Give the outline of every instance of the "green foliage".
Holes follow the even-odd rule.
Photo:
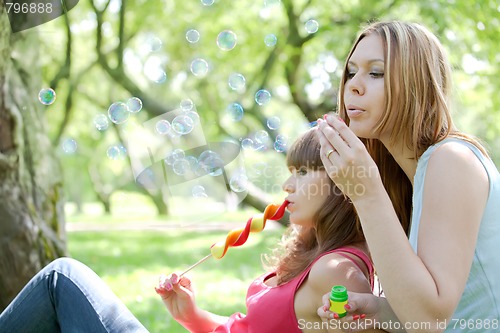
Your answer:
[[[91,267],[110,287],[150,332],[186,332],[183,328],[171,318],[154,289],[161,274],[169,274],[175,271],[182,271],[209,253],[209,247],[216,240],[225,238],[226,233],[211,231],[194,231],[184,230],[166,231],[160,232],[156,231],[130,232],[73,232],[68,235],[70,255]],[[243,247],[231,249],[222,260],[210,259],[188,273],[193,282],[197,292],[197,303],[203,308],[218,314],[228,316],[236,312],[245,312],[245,299],[246,291],[252,280],[264,273],[260,259],[261,254],[270,252],[269,248],[274,248],[282,230],[266,230],[265,232],[252,235]]]
[[[194,101],[201,120],[204,135],[208,141],[239,140],[251,136],[259,129],[266,129],[273,140],[277,134],[287,135],[290,141],[306,128],[306,124],[326,112],[335,108],[340,69],[360,26],[371,20],[399,19],[421,22],[437,34],[447,49],[455,70],[457,123],[461,129],[479,136],[489,144],[494,159],[499,165],[500,131],[499,92],[500,84],[498,46],[500,26],[500,9],[497,1],[445,0],[408,1],[396,0],[371,1],[367,0],[349,1],[333,0],[328,2],[296,0],[266,1],[275,5],[266,7],[264,1],[216,1],[212,6],[205,6],[199,1],[90,1],[82,2],[68,14],[69,27],[62,18],[40,27],[43,55],[41,59],[45,81],[50,84],[65,66],[69,74],[57,82],[58,102],[47,109],[47,119],[51,135],[56,144],[64,136],[76,137],[79,143],[79,162],[66,158],[62,161],[69,169],[75,164],[87,167],[95,165],[95,170],[113,170],[104,180],[106,185],[114,190],[133,180],[127,160],[110,162],[105,155],[106,148],[125,139],[114,126],[101,134],[93,128],[92,119],[99,113],[104,113],[112,102],[125,100],[132,96],[140,97],[144,103],[144,111],[135,116],[140,123],[178,107],[182,99],[189,98]],[[157,84],[145,76],[144,65],[151,61],[159,63],[168,76],[165,83]],[[237,36],[237,46],[228,52],[219,49],[216,43],[217,35],[224,30],[233,30]],[[66,185],[72,193],[90,187],[91,182],[84,170],[78,180],[68,173]],[[191,61],[198,57],[206,59],[211,67],[208,75],[202,78],[193,76],[189,69]],[[224,116],[226,108],[232,102],[240,102],[246,113],[241,122],[230,122]],[[227,79],[233,71],[245,75],[247,82],[245,91],[237,92],[228,88]],[[253,94],[262,87],[270,90],[273,96],[271,103],[263,107],[256,105]],[[265,128],[266,119],[273,115],[281,116],[281,128],[276,131]],[[199,43],[189,44],[185,36],[187,29],[197,29],[201,36]],[[309,35],[303,26],[311,18],[319,23],[319,31]],[[163,42],[161,48],[153,52],[147,51],[149,40],[153,35]],[[271,153],[262,153],[256,159],[262,161],[283,159],[271,149]],[[264,45],[264,37],[271,33],[279,40],[274,48]],[[65,52],[68,40],[65,33],[71,27],[71,52]]]

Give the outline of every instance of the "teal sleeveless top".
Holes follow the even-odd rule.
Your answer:
[[[443,143],[453,141],[464,145],[471,149],[484,166],[489,178],[489,195],[481,222],[472,265],[464,291],[451,320],[447,324],[446,332],[500,332],[500,225],[500,178],[499,171],[491,160],[483,155],[477,147],[465,141],[455,138],[448,138],[427,149],[418,161],[416,172],[414,179],[412,219],[409,238],[410,244],[416,253],[419,227],[421,215],[424,183],[428,161],[433,152]]]

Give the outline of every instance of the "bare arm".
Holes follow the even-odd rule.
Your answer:
[[[481,219],[488,195],[488,180],[485,170],[470,149],[455,143],[447,143],[436,150],[430,158],[427,170],[423,195],[424,198],[418,238],[418,254],[413,251],[401,226],[388,195],[383,186],[380,177],[348,178],[349,173],[343,172],[350,167],[361,167],[370,168],[373,163],[360,140],[341,121],[335,120],[331,124],[334,129],[321,130],[322,151],[323,144],[332,142],[339,154],[334,154],[330,167],[337,168],[334,173],[329,173],[336,184],[349,181],[362,185],[368,190],[361,196],[349,195],[355,206],[361,221],[364,233],[388,301],[399,319],[403,323],[425,323],[432,326],[428,331],[439,331],[437,324],[451,317],[459,301],[469,274]]]
[[[454,144],[445,144],[434,152],[429,161],[423,195],[423,203],[418,240],[418,254],[415,254],[403,233],[387,196],[363,199],[355,203],[361,218],[365,234],[386,295],[398,318],[403,322],[427,322],[434,325],[439,322],[450,319],[460,299],[468,277],[472,261],[482,214],[488,196],[488,179],[483,167],[468,148]]]
[[[329,294],[329,292],[334,285],[343,285],[350,291],[356,292],[360,295],[372,295],[369,282],[360,269],[350,260],[338,254],[330,254],[323,257],[315,263],[311,270],[309,277],[309,283],[311,291],[311,297],[316,301],[317,314],[323,322],[329,322],[327,332],[330,333],[344,332],[340,328],[350,328],[355,326],[365,329],[367,326],[356,320],[354,324],[351,324],[353,315],[349,313],[345,320],[337,320],[328,316],[323,303],[322,297]],[[369,329],[362,332],[384,332],[381,330]]]

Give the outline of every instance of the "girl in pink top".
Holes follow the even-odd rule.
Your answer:
[[[271,270],[254,281],[249,287],[246,300],[247,314],[236,313],[229,317],[223,317],[199,308],[196,304],[191,282],[185,275],[179,278],[176,273],[162,279],[156,289],[171,315],[188,330],[196,333],[219,332],[245,333],[340,332],[339,321],[324,319],[318,316],[318,311],[324,310],[320,297],[329,291],[333,285],[344,285],[348,290],[363,293],[372,293],[374,272],[363,234],[352,204],[333,183],[324,169],[320,156],[320,145],[314,130],[309,130],[297,140],[288,152],[287,161],[290,175],[283,185],[283,189],[288,195],[286,199],[290,202],[287,208],[290,213],[291,224],[286,233],[280,248],[266,260],[266,266]]]

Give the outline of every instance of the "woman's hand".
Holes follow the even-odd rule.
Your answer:
[[[165,305],[173,318],[186,328],[190,332],[194,333],[203,332],[211,332],[219,326],[227,322],[228,318],[216,315],[210,312],[201,309],[196,306],[195,301],[194,293],[190,279],[184,276],[179,278],[179,275],[174,273],[169,276],[161,276],[158,284],[155,288],[156,292],[160,295]]]
[[[377,166],[369,154],[364,144],[348,127],[341,118],[331,115],[327,115],[324,120],[319,119],[317,132],[321,146],[321,159],[328,174],[338,188],[353,201],[361,197],[365,197],[376,192],[377,187],[383,187]]]
[[[177,274],[174,273],[168,276],[161,275],[158,284],[155,288],[155,291],[162,297],[163,302],[174,319],[182,323],[192,321],[197,310],[194,294],[190,279],[184,276],[179,279]]]
[[[342,330],[348,332],[355,332],[374,328],[375,322],[379,320],[380,308],[380,298],[370,293],[362,293],[348,292],[348,303],[345,307],[347,313],[345,317],[339,318],[337,314],[329,311],[330,303],[329,299],[330,293],[325,294],[322,298],[323,304],[317,311],[318,316],[327,321],[334,319],[341,321],[339,327],[342,327]]]

